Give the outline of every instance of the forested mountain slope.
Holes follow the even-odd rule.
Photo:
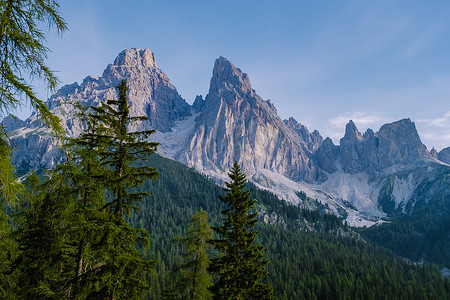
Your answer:
[[[258,242],[265,246],[266,255],[271,261],[268,268],[268,282],[274,287],[276,299],[323,299],[328,298],[377,299],[386,297],[390,299],[424,299],[424,294],[430,299],[446,299],[450,294],[450,282],[441,277],[438,267],[428,264],[418,266],[408,263],[391,252],[358,239],[347,237],[353,233],[334,216],[301,209],[278,200],[274,195],[249,185],[252,195],[257,201],[258,208],[264,208],[268,215],[277,216],[271,218],[273,224],[261,223],[258,228],[261,232]],[[175,278],[173,273],[180,259],[181,249],[172,240],[174,236],[184,234],[190,217],[198,210],[202,208],[208,211],[212,225],[218,224],[222,205],[217,196],[224,194],[221,188],[193,169],[154,154],[150,159],[150,165],[157,167],[160,172],[160,179],[146,182],[143,189],[153,194],[142,203],[140,211],[130,216],[129,220],[134,226],[146,228],[151,235],[151,245],[149,250],[143,250],[150,257],[159,259],[156,274],[150,280],[153,288],[147,297],[158,300],[164,293],[164,288]],[[315,229],[309,232],[304,228]],[[307,222],[309,227],[301,226]]]

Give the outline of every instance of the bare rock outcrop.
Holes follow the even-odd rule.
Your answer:
[[[437,157],[439,160],[448,164],[450,164],[450,147],[449,147],[442,149],[439,153],[438,151]]]
[[[198,97],[196,107],[203,107],[197,119],[194,132],[185,148],[177,154],[177,159],[200,170],[216,170],[220,172],[228,170],[235,160],[242,166],[244,171],[250,176],[258,170],[263,169],[268,169],[295,180],[300,180],[308,182],[320,182],[326,179],[323,171],[316,167],[313,161],[313,156],[307,146],[298,133],[279,118],[274,105],[258,96],[252,87],[248,76],[226,59],[221,56],[215,63],[209,91],[204,102]],[[320,139],[314,135],[309,139]]]

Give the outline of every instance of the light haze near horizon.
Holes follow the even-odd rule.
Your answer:
[[[81,81],[88,75],[101,76],[105,68],[123,49],[138,48],[149,48],[155,55],[158,65],[168,76],[181,95],[190,104],[198,94],[206,96],[215,58],[224,56],[249,76],[254,89],[264,99],[271,99],[282,119],[293,117],[312,131],[317,128],[324,137],[330,136],[336,145],[344,133],[345,125],[351,118],[362,133],[368,128],[378,131],[382,124],[409,117],[415,123],[422,141],[430,151],[433,146],[438,150],[450,146],[450,58],[450,1],[222,1],[155,1],[79,0],[75,1],[61,1],[61,13],[68,23],[69,30],[60,39],[51,32],[48,36],[48,45],[51,50],[47,63],[57,74],[63,85]],[[51,94],[36,82],[38,95],[46,100]],[[15,113],[22,118],[30,116],[29,107]]]

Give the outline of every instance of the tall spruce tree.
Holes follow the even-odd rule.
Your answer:
[[[59,172],[41,185],[35,173],[31,174],[25,183],[26,189],[21,198],[20,211],[15,219],[18,229],[13,234],[18,244],[18,253],[13,265],[18,274],[16,294],[20,299],[50,299],[64,297],[68,295],[70,275],[67,271],[70,257],[70,250],[67,246],[68,232],[72,224],[69,216],[73,208],[73,203],[70,193],[66,172]]]
[[[101,240],[104,234],[102,225],[108,218],[108,212],[102,209],[107,201],[103,184],[108,173],[107,167],[101,165],[99,154],[103,152],[105,146],[102,129],[97,120],[90,115],[91,111],[77,103],[76,107],[79,111],[78,118],[85,126],[85,131],[77,137],[68,139],[68,143],[64,144],[68,159],[66,163],[58,167],[67,170],[70,177],[70,184],[74,201],[74,207],[71,215],[72,225],[69,232],[69,245],[72,249],[72,263],[70,264],[71,276],[69,296],[75,298],[85,298],[98,284],[97,272],[102,265],[106,256]]]
[[[245,190],[246,184],[246,176],[241,171],[236,160],[228,175],[232,181],[224,183],[227,186],[223,189],[227,192],[225,197],[219,197],[222,202],[228,204],[228,208],[222,211],[223,217],[223,225],[217,227],[213,227],[214,231],[220,235],[221,239],[215,239],[211,241],[212,245],[219,251],[219,255],[211,260],[211,265],[210,270],[219,277],[211,289],[215,299],[273,299],[273,290],[270,285],[259,282],[267,274],[266,267],[269,261],[264,259],[263,246],[254,244],[259,231],[252,230],[258,221],[257,212],[251,212],[254,208],[256,200],[251,200],[249,191]]]
[[[136,204],[150,194],[143,192],[137,193],[132,190],[148,179],[156,179],[159,174],[156,170],[144,164],[148,157],[156,151],[158,143],[147,141],[148,137],[155,132],[154,130],[134,131],[129,131],[130,125],[149,119],[143,116],[131,117],[129,113],[129,105],[127,99],[127,90],[126,81],[122,80],[118,87],[118,100],[109,100],[103,105],[99,107],[91,107],[94,112],[91,117],[98,123],[98,130],[92,137],[98,139],[102,144],[98,153],[101,165],[105,167],[102,182],[107,190],[111,191],[111,199],[100,209],[108,212],[108,217],[102,223],[103,232],[100,244],[107,255],[104,262],[96,272],[99,284],[97,284],[98,290],[89,296],[102,298],[119,299],[123,298],[132,299],[139,298],[148,287],[144,275],[153,269],[155,261],[142,259],[136,248],[137,245],[148,245],[148,233],[143,229],[135,229],[125,222],[125,216],[137,209]]]
[[[181,292],[178,294],[184,299],[198,300],[205,299],[212,299],[212,294],[208,289],[212,284],[212,277],[208,270],[210,262],[208,255],[208,250],[212,247],[209,243],[213,236],[213,232],[208,223],[208,213],[202,209],[195,214],[191,219],[188,228],[186,237],[176,237],[175,241],[183,244],[185,248],[184,261],[180,266],[181,278],[178,284],[178,287]]]

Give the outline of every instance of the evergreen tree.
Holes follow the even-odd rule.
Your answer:
[[[23,77],[24,72],[35,78],[42,79],[50,90],[55,90],[58,82],[53,72],[44,63],[49,50],[45,45],[45,36],[41,27],[42,23],[47,23],[49,28],[54,27],[59,35],[67,29],[67,25],[59,13],[59,5],[57,1],[51,0],[6,0],[0,2],[0,112],[8,112],[12,109],[22,104],[19,98],[24,95],[47,123],[55,130],[62,133],[58,118],[52,115],[43,101],[37,98],[32,87]]]
[[[80,105],[75,105],[80,112],[78,116],[86,128],[84,132],[76,138],[69,139],[65,146],[69,160],[58,168],[67,170],[70,176],[70,184],[75,204],[71,215],[72,225],[69,234],[70,238],[69,245],[72,249],[73,262],[70,267],[72,274],[70,296],[75,298],[84,297],[98,284],[96,275],[97,267],[102,265],[104,257],[108,255],[104,253],[104,249],[101,244],[101,239],[104,233],[101,226],[108,217],[108,212],[102,209],[106,202],[106,198],[103,183],[109,171],[106,167],[101,165],[99,154],[104,151],[104,146],[101,128],[98,123],[90,114],[91,110],[86,110]]]
[[[14,243],[10,236],[11,227],[10,229],[8,208],[11,208],[15,203],[17,199],[17,195],[21,188],[14,175],[14,168],[10,161],[11,149],[10,144],[3,138],[7,135],[3,132],[3,128],[0,124],[0,298],[7,296],[7,290],[11,290],[11,285],[13,282],[12,277],[6,274],[11,262],[11,255],[15,252]]]
[[[214,299],[271,299],[273,296],[273,290],[270,285],[261,283],[260,280],[264,278],[267,273],[266,266],[269,261],[264,259],[263,246],[255,244],[255,240],[259,232],[252,229],[258,221],[257,212],[251,212],[254,207],[256,200],[251,200],[249,191],[245,190],[246,184],[246,175],[241,172],[236,160],[228,175],[232,181],[224,183],[227,186],[223,189],[227,192],[225,197],[219,197],[222,202],[228,204],[228,208],[223,210],[223,225],[212,228],[223,238],[212,240],[212,244],[219,252],[219,256],[212,259],[210,268],[213,273],[218,275],[218,279],[211,289],[214,294]]]
[[[0,117],[24,103],[19,100],[24,94],[31,104],[41,115],[44,121],[50,125],[57,132],[62,135],[62,128],[57,117],[52,115],[43,101],[37,98],[31,85],[25,81],[22,74],[27,73],[32,78],[38,78],[43,80],[52,91],[56,88],[57,78],[49,68],[43,63],[49,49],[44,46],[45,38],[43,31],[39,28],[42,22],[56,28],[57,32],[61,33],[67,29],[66,24],[58,12],[59,6],[57,2],[52,0],[39,1],[33,0],[9,0],[0,2]],[[0,124],[0,269],[0,299],[10,288],[11,278],[5,274],[11,262],[11,255],[14,244],[10,237],[9,217],[6,205],[13,206],[21,189],[14,174],[14,168],[10,161],[12,149],[4,128]]]
[[[70,249],[66,248],[69,229],[71,224],[69,215],[72,209],[72,200],[66,174],[63,172],[53,176],[43,184],[40,184],[36,174],[31,174],[26,183],[27,189],[22,198],[22,202],[20,206],[21,211],[15,221],[19,225],[18,230],[13,233],[18,244],[18,253],[14,265],[15,269],[18,273],[17,294],[22,299],[46,299],[62,297],[66,297],[69,289],[68,283],[70,278],[66,268],[69,263]]]
[[[126,81],[124,80],[117,86],[119,95],[118,100],[108,100],[106,104],[99,107],[91,107],[95,113],[91,116],[98,125],[98,129],[91,137],[97,139],[101,145],[98,152],[101,166],[108,167],[103,170],[102,181],[107,190],[111,191],[112,199],[100,209],[109,213],[103,221],[103,231],[100,244],[106,256],[104,262],[95,272],[99,284],[96,292],[90,296],[95,297],[101,297],[113,299],[124,298],[130,299],[137,298],[148,288],[144,276],[153,269],[154,261],[142,259],[136,248],[137,245],[148,245],[148,233],[143,229],[135,229],[125,222],[125,215],[136,209],[136,204],[149,194],[145,192],[133,192],[132,189],[137,187],[148,179],[156,179],[158,172],[153,168],[143,165],[147,158],[156,151],[157,143],[146,141],[155,130],[135,131],[129,132],[129,125],[149,119],[145,117],[130,117],[129,110]]]
[[[210,263],[208,256],[208,251],[211,247],[209,243],[213,236],[213,232],[208,223],[208,213],[202,209],[195,214],[190,221],[186,237],[176,237],[175,241],[182,243],[185,247],[184,262],[180,265],[181,279],[179,283],[179,287],[182,292],[183,299],[199,300],[204,299],[211,299],[212,295],[208,289],[212,284],[212,277],[207,270]]]

